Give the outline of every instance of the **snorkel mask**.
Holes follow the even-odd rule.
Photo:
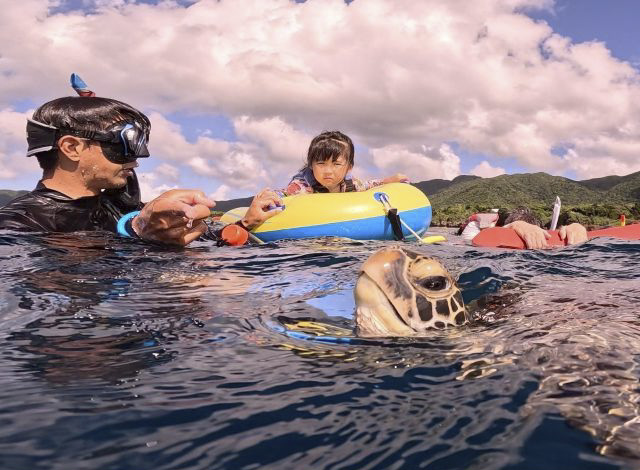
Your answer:
[[[57,140],[64,135],[69,135],[100,142],[103,153],[108,160],[117,164],[124,164],[133,162],[138,158],[145,158],[150,156],[147,146],[148,136],[140,124],[128,122],[118,122],[112,125],[109,130],[100,132],[96,131],[77,130],[65,128],[57,128],[28,118],[26,130],[28,146],[27,157],[57,148]]]

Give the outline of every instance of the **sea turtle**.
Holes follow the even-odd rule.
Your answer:
[[[474,301],[471,309],[463,304],[462,297],[453,277],[441,263],[434,259],[399,246],[383,248],[371,255],[362,265],[354,290],[355,304],[355,332],[349,328],[308,318],[301,321],[279,318],[286,331],[293,340],[284,346],[300,356],[313,360],[358,363],[360,369],[367,366],[418,369],[423,365],[458,364],[456,381],[482,380],[490,375],[504,381],[510,395],[521,397],[526,389],[526,399],[520,411],[525,416],[543,416],[549,406],[561,413],[568,423],[591,434],[597,441],[595,450],[601,454],[640,460],[637,443],[640,435],[640,392],[637,385],[640,372],[637,357],[637,346],[640,333],[637,317],[638,288],[636,276],[620,268],[621,274],[610,282],[594,282],[589,290],[584,289],[585,277],[554,273],[542,273],[535,277],[536,287],[544,287],[544,296],[529,285],[524,289],[511,285],[498,294],[485,296]],[[454,335],[438,333],[437,329],[456,328],[467,323],[475,324],[468,332],[460,331]],[[479,382],[469,388],[471,394],[481,386],[491,391],[491,382]],[[499,325],[496,320],[511,317],[515,312],[518,320]],[[423,338],[419,341],[381,340],[385,338]],[[416,375],[408,374],[406,380],[411,381]],[[446,381],[437,385],[446,390]],[[459,398],[468,392],[457,391]],[[508,388],[519,384],[523,389]]]
[[[428,335],[430,330],[463,325],[470,319],[465,307],[462,297],[453,277],[441,263],[434,259],[400,247],[388,247],[378,251],[363,263],[354,291],[356,305],[355,322],[357,335],[363,337],[420,336]]]

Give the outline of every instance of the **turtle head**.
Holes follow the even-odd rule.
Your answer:
[[[356,309],[355,319],[357,335],[368,337],[397,336],[422,336],[427,334],[430,329],[444,329],[449,325],[458,326],[468,322],[468,316],[459,290],[452,276],[440,262],[432,258],[399,247],[381,249],[372,255],[363,265],[354,290]]]

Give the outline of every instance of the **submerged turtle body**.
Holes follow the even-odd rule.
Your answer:
[[[354,292],[356,307],[355,321],[357,335],[364,337],[403,336],[424,336],[429,334],[429,330],[462,325],[470,321],[461,294],[452,276],[438,260],[398,247],[382,249],[375,253],[363,264]]]

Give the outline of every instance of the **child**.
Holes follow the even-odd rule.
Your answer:
[[[339,131],[326,131],[315,137],[312,141],[308,150],[307,161],[304,167],[293,177],[285,190],[275,192],[282,197],[307,193],[322,192],[326,193],[363,191],[379,185],[394,182],[410,182],[404,174],[397,174],[387,178],[370,180],[364,183],[356,178],[348,178],[347,175],[354,165],[354,147],[350,138]]]

